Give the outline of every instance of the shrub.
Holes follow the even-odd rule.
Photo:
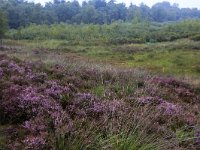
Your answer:
[[[198,35],[193,35],[195,36],[190,37],[190,39],[196,41],[200,41],[200,34],[196,34]]]

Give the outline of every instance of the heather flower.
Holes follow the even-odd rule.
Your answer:
[[[0,66],[4,67],[8,65],[9,63],[9,61],[4,59],[5,60],[1,60],[0,62]]]
[[[55,130],[56,133],[59,134],[64,134],[68,132],[71,132],[73,129],[73,123],[71,119],[67,113],[65,111],[59,110],[60,111],[56,111],[52,113],[51,112],[51,116]]]
[[[13,72],[24,73],[25,69],[24,71],[24,68],[20,67],[16,64],[12,62],[10,62],[8,66],[8,68],[12,70]]]
[[[36,89],[30,86],[23,90],[20,96],[20,103],[19,107],[23,108],[24,109],[28,109],[32,107],[38,107],[39,104],[40,106],[43,96],[39,95],[36,90]]]
[[[67,87],[58,85],[58,83],[54,81],[51,81],[47,82],[48,85],[46,90],[45,91],[48,95],[56,99],[58,99],[62,98],[63,95],[69,93],[70,89]]]
[[[20,81],[25,79],[21,76],[15,75],[14,75],[12,76],[11,76],[10,80],[14,82],[18,81],[22,82]]]
[[[124,104],[122,102],[115,100],[114,101],[108,102],[108,104],[109,112],[113,112],[111,113],[117,112],[119,108],[121,108]]]
[[[192,114],[190,113],[185,114],[184,112],[183,116],[186,123],[191,126],[194,125],[197,121],[196,117]]]
[[[92,94],[88,93],[78,93],[77,95],[76,93],[74,100],[70,102],[67,108],[71,116],[72,115],[76,115],[80,117],[85,116],[87,116],[88,113],[91,112],[91,108],[96,101],[96,99]]]
[[[39,137],[34,136],[31,136],[27,137],[24,141],[23,139],[24,146],[25,144],[25,149],[29,149],[40,150],[44,148],[46,143],[45,139],[41,138],[43,137],[37,136]]]
[[[59,85],[58,83],[53,81],[47,82],[43,86],[39,87],[38,85],[35,87],[31,81],[41,82],[46,80],[46,73],[34,73],[27,67],[25,69],[12,62],[6,61],[0,61],[0,65],[2,65],[0,68],[0,78],[3,74],[2,66],[6,68],[9,72],[11,77],[5,83],[5,88],[1,91],[2,95],[1,94],[2,101],[0,105],[0,110],[2,111],[1,116],[5,120],[11,121],[13,123],[19,123],[23,121],[24,123],[23,127],[28,130],[30,134],[35,136],[29,136],[23,140],[24,146],[25,144],[25,149],[43,149],[46,143],[47,137],[41,136],[43,132],[47,136],[49,129],[54,132],[59,134],[68,132],[72,130],[73,123],[68,115],[62,108],[60,104],[52,98],[60,98],[64,94],[69,92],[69,88],[64,86]],[[47,85],[46,89],[43,88]]]
[[[16,75],[12,75],[10,79],[10,81],[11,81],[15,84],[22,85],[20,86],[24,85],[28,85],[27,86],[29,85],[29,81],[24,78],[23,76]]]
[[[92,102],[95,98],[93,97],[95,96],[89,93],[79,93],[76,95],[79,100],[84,100],[82,101],[87,100],[92,100]]]
[[[78,90],[72,85],[61,85],[59,81],[47,81],[47,74],[42,72],[38,73],[34,72],[30,69],[35,65],[30,65],[26,64],[22,67],[15,63],[7,60],[0,61],[0,77],[8,73],[8,78],[1,78],[1,89],[2,89],[0,97],[1,101],[0,106],[0,115],[6,118],[11,123],[22,124],[25,135],[19,138],[17,137],[11,141],[13,143],[18,142],[20,148],[37,150],[44,149],[55,149],[54,145],[55,143],[53,135],[62,135],[66,141],[64,141],[65,146],[70,146],[77,134],[82,138],[86,137],[86,142],[92,142],[93,135],[87,132],[95,131],[105,133],[106,137],[110,132],[114,133],[118,133],[126,128],[128,132],[136,127],[141,125],[142,131],[146,133],[146,127],[151,124],[150,129],[148,129],[148,133],[157,132],[164,134],[169,133],[168,126],[170,129],[172,124],[184,124],[194,125],[197,121],[193,108],[192,113],[183,111],[184,106],[188,108],[186,104],[181,107],[177,104],[173,104],[163,100],[161,97],[164,97],[170,99],[163,92],[159,98],[157,86],[154,88],[144,88],[142,87],[138,90],[140,95],[150,95],[139,97],[136,101],[140,104],[145,105],[149,104],[155,106],[153,107],[161,111],[154,113],[150,111],[146,112],[144,111],[150,107],[139,107],[135,109],[127,103],[123,102],[123,100],[115,100],[113,97],[108,100],[100,99],[94,95],[89,93],[77,93]],[[193,91],[185,87],[182,83],[170,78],[157,78],[157,82],[161,86],[165,86],[170,88],[170,91],[176,91],[176,96],[183,97],[193,97]],[[99,73],[94,70],[89,70],[89,72],[80,73],[78,77],[74,78],[75,82],[80,85],[79,81],[84,82],[88,79],[87,83],[91,81],[95,84],[94,80],[99,80],[97,76]],[[124,72],[114,78],[109,72],[103,74],[104,82],[108,81],[110,83],[114,81],[114,80],[128,82],[124,79]],[[59,71],[63,69],[59,66],[56,66],[57,70],[61,75],[66,75]],[[69,71],[70,73],[68,80],[73,83],[71,79],[74,74]],[[62,101],[66,101],[65,107],[62,107]],[[152,119],[153,123],[144,124]],[[147,117],[145,116],[147,112],[151,112]],[[154,125],[154,119],[158,123]],[[143,130],[143,125],[145,126],[145,130]],[[67,101],[69,97],[71,100]],[[136,113],[131,111],[137,111]],[[128,121],[127,123],[123,121]],[[163,124],[163,122],[168,124]]]
[[[194,134],[195,137],[194,142],[196,145],[200,146],[200,131],[198,129]]]
[[[48,128],[47,124],[48,125],[45,120],[44,116],[40,115],[41,116],[38,116],[31,120],[27,121],[26,120],[23,126],[26,130],[27,129],[33,133],[37,133],[37,134],[43,131],[46,131]]]
[[[164,115],[170,115],[168,116],[176,115],[181,112],[181,110],[180,106],[178,106],[176,105],[165,101],[165,102],[162,103],[157,106],[158,109],[164,113]]]
[[[30,121],[25,121],[23,127],[27,129],[31,129],[31,125]]]
[[[158,97],[144,96],[145,97],[141,97],[137,99],[137,102],[140,104],[144,105],[149,104],[154,104],[152,103],[159,104],[163,102],[163,99]]]
[[[41,82],[42,83],[46,80],[47,76],[47,74],[45,73],[36,73],[28,72],[26,76],[27,79],[37,82]]]
[[[102,113],[106,112],[108,108],[106,104],[107,103],[99,102],[94,102],[94,103],[91,109],[89,109],[93,112],[98,113]]]
[[[36,88],[30,87],[26,87],[28,88],[24,89],[20,96],[20,104],[19,106],[27,110],[33,110],[30,112],[35,112],[40,110],[40,108],[42,108],[47,111],[61,111],[61,109],[62,107],[55,101],[49,97],[41,94],[38,92]]]
[[[80,117],[99,117],[104,114],[108,115],[116,113],[116,112],[122,108],[123,108],[124,105],[125,104],[120,101],[115,100],[113,101],[103,101],[98,99],[93,95],[89,93],[78,93],[75,97],[75,98],[72,102],[68,107],[69,110],[71,114],[75,114]]]
[[[89,93],[79,93],[75,95],[75,100],[73,100],[73,105],[78,107],[81,108],[87,108],[91,106],[96,100],[96,97],[93,95]]]
[[[191,99],[188,101],[191,101],[195,99],[196,97],[196,96],[193,92],[192,93],[190,89],[182,88],[176,88],[175,90],[179,97],[187,98]]]
[[[18,97],[22,89],[22,87],[18,85],[15,85],[11,84],[10,87],[3,90],[3,94],[1,95],[3,100],[1,104],[0,105],[1,109],[4,110],[4,114],[8,115],[6,116],[12,117],[16,115],[17,115],[20,110],[18,106],[20,102],[18,101]]]
[[[161,86],[172,87],[178,88],[176,87],[183,87],[187,88],[188,86],[186,83],[178,81],[175,79],[171,77],[165,78],[161,77],[158,77],[154,78],[153,82],[156,83],[157,83]]]

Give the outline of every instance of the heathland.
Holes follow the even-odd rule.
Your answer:
[[[106,11],[108,6],[114,10],[119,9],[119,14],[123,12],[122,5],[103,1],[91,1],[79,7],[80,11],[67,21],[54,21],[50,23],[34,22],[35,16],[42,15],[40,11],[45,12],[46,17],[51,14],[58,19],[61,10],[65,11],[72,7],[78,6],[76,2],[56,2],[43,6],[21,1],[9,1],[9,3],[4,2],[1,7],[4,13],[0,13],[0,36],[1,40],[0,53],[0,149],[28,149],[39,150],[43,149],[68,150],[90,149],[127,150],[200,149],[200,111],[200,21],[198,17],[199,9],[179,9],[177,5],[172,6],[165,2],[160,3],[149,9],[144,4],[139,7],[133,6],[125,11],[129,12],[134,18],[127,20],[128,13],[124,15],[125,19],[117,18],[109,22],[96,22],[100,17],[99,13],[104,13],[103,20],[107,17],[106,13],[111,14]],[[19,9],[26,10],[25,8],[32,8],[29,14],[29,20],[20,12],[13,18],[8,15]],[[166,18],[159,17],[162,11],[161,7],[165,9]],[[96,19],[87,15],[96,15]],[[92,22],[85,22],[84,17]],[[149,13],[143,14],[145,8]],[[92,10],[97,13],[88,13]],[[132,13],[132,9],[137,11]],[[20,20],[16,20],[22,18],[20,26]],[[78,16],[83,19],[78,20]],[[140,15],[145,15],[145,18]]]

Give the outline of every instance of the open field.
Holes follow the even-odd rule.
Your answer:
[[[61,53],[67,56],[77,57],[81,57],[83,59],[91,60],[124,67],[127,68],[136,68],[145,69],[153,73],[157,73],[167,75],[171,75],[179,77],[192,78],[198,79],[200,74],[199,67],[200,69],[200,60],[198,59],[200,56],[200,42],[187,39],[181,39],[176,41],[170,42],[153,43],[139,44],[134,44],[112,45],[105,45],[100,46],[96,45],[90,45],[86,46],[82,45],[77,45],[73,46],[68,43],[64,40],[50,40],[32,41],[24,40],[20,41],[10,40],[6,40],[4,44],[16,46],[20,48],[25,48],[42,53],[44,49],[48,51]],[[197,84],[199,83],[196,79]],[[32,56],[29,57],[32,58]]]
[[[20,148],[47,149],[51,147],[59,150],[66,149],[117,149],[121,150],[130,149],[152,150],[157,149],[199,149],[199,105],[200,83],[199,72],[200,63],[199,59],[200,53],[200,43],[187,39],[181,39],[173,42],[150,43],[142,44],[104,45],[70,45],[64,40],[43,40],[37,41],[17,40],[4,40],[4,44],[0,52],[1,56],[0,67],[2,71],[0,83],[2,102],[0,106],[1,123],[0,130],[0,146],[5,149],[16,148]],[[18,104],[14,103],[16,98],[21,99]],[[9,132],[11,130],[13,134],[4,134]],[[52,108],[49,108],[49,102]]]
[[[51,0],[43,5],[34,3],[37,0],[1,0],[0,5],[0,150],[200,150],[200,43],[200,8],[182,8],[178,4],[165,1],[156,3],[150,7],[142,3],[137,6],[134,1],[129,6],[114,0],[90,0],[80,3],[76,0],[69,1],[63,0]]]

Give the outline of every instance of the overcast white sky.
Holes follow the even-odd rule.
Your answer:
[[[194,8],[200,8],[200,0],[116,0],[117,4],[118,2],[122,2],[125,3],[128,7],[131,2],[134,4],[138,5],[143,2],[145,4],[151,7],[154,4],[158,2],[167,1],[168,1],[172,4],[174,3],[178,3],[179,5],[179,7],[183,8],[187,7]],[[45,4],[45,2],[51,1],[53,0],[28,0],[31,1],[38,3]],[[78,0],[80,3],[84,0]],[[108,1],[110,0],[105,0]]]

